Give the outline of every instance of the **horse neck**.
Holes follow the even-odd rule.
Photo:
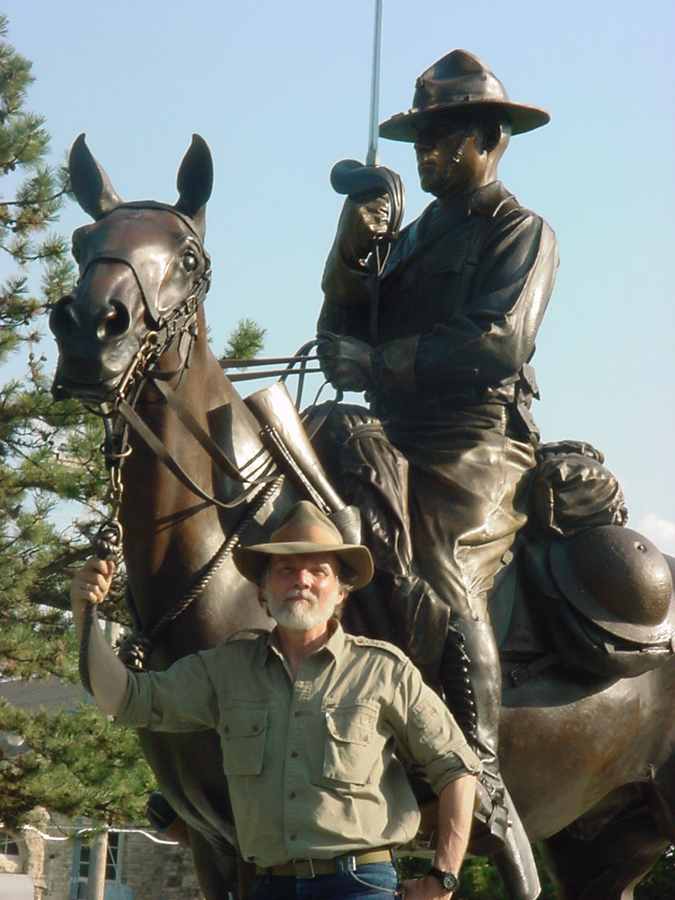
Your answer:
[[[170,605],[214,555],[241,512],[239,508],[219,513],[217,507],[196,496],[153,454],[139,436],[132,432],[130,436],[131,453],[123,468],[124,493],[120,517],[123,525],[125,557],[131,590],[140,608],[153,597],[153,604]],[[198,336],[193,347],[189,368],[169,382],[201,426],[208,432],[240,468],[262,452],[256,421],[223,372],[208,346],[203,312],[200,312]],[[151,384],[146,384],[136,409],[139,415],[163,443],[170,455],[205,492],[227,502],[241,492],[242,485],[215,468],[210,458],[169,408],[163,398]],[[179,349],[165,353],[158,365],[159,370],[171,371],[178,367]]]

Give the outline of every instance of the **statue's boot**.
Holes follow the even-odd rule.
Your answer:
[[[493,631],[490,622],[454,618],[449,632],[441,670],[441,679],[447,702],[469,742],[481,760],[483,769],[478,788],[479,804],[476,815],[504,846],[494,860],[513,900],[534,900],[542,891],[530,843],[509,793],[501,777],[497,752],[499,719],[501,704],[501,668]]]

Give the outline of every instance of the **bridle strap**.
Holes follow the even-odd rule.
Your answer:
[[[175,476],[182,483],[197,496],[207,502],[223,509],[233,509],[249,499],[264,485],[274,480],[277,476],[269,476],[259,481],[254,481],[236,498],[230,502],[224,502],[204,491],[185,471],[171,455],[163,443],[145,423],[128,402],[122,398],[118,401],[117,408],[119,413],[127,423],[138,435],[155,455]],[[239,481],[244,480],[239,473]]]

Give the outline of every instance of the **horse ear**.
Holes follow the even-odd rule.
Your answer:
[[[211,153],[207,143],[199,134],[193,134],[191,144],[182,161],[177,175],[177,187],[179,194],[179,198],[175,208],[193,219],[203,239],[205,231],[205,208],[211,194],[213,185],[213,163]]]
[[[77,137],[71,148],[69,156],[69,171],[72,191],[82,209],[97,221],[123,202],[115,190],[106,173],[93,156],[87,146],[84,132]]]

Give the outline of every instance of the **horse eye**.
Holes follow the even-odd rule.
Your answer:
[[[192,272],[196,270],[199,264],[199,261],[195,253],[191,251],[186,251],[183,256],[182,261],[184,269],[188,272]]]

